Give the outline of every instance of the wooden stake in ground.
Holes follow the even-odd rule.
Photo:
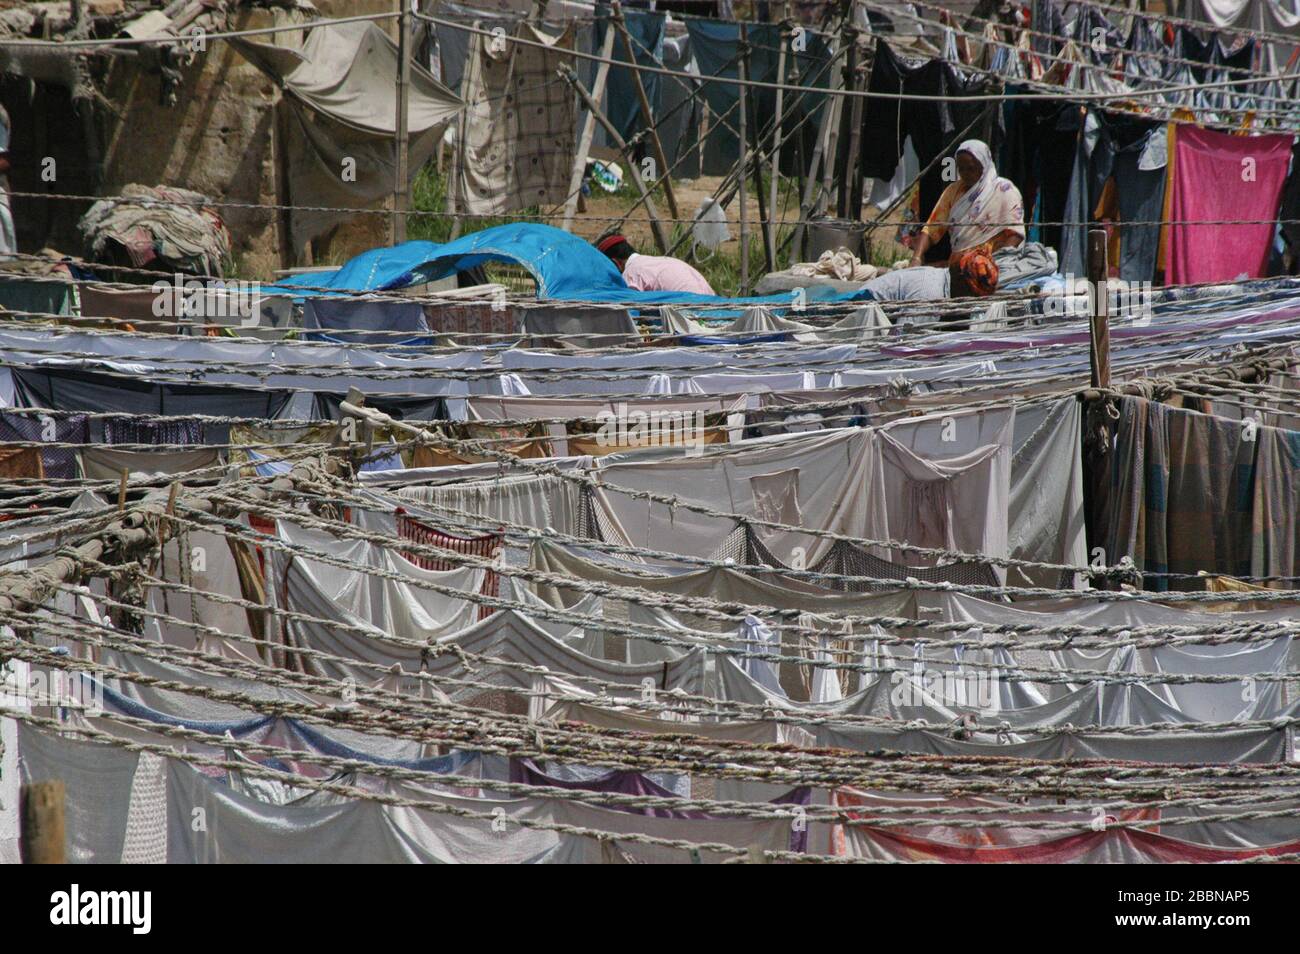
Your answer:
[[[21,853],[23,862],[29,864],[62,864],[66,862],[65,851],[65,787],[62,781],[54,780],[23,785],[21,791]]]
[[[669,172],[670,167],[666,158],[644,86],[634,49],[632,37],[627,29],[625,20],[619,0],[614,0],[611,5],[613,24],[621,36],[627,55],[645,127],[659,167],[655,179],[662,182],[664,194],[671,216],[675,221],[681,218]]]

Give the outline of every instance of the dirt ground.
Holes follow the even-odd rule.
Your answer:
[[[584,197],[585,209],[575,219],[573,232],[588,238],[595,238],[615,224],[615,220],[622,216],[636,199],[635,188],[625,186],[618,194],[610,194],[596,188],[591,196]],[[704,200],[712,197],[723,181],[722,176],[703,176],[692,180],[674,180],[673,185],[682,219],[691,219]],[[620,230],[638,250],[652,254],[655,250],[649,217],[643,203],[629,217]],[[740,202],[734,198],[724,212],[733,239],[721,246],[718,254],[739,259]],[[905,248],[893,241],[895,227],[900,218],[897,213],[886,218],[889,227],[876,229],[872,240],[875,245],[887,248],[890,261],[909,254]],[[745,210],[752,243],[761,241],[758,201],[754,195],[749,193]],[[790,222],[798,221],[798,208],[792,197],[788,202],[783,217]],[[669,218],[667,204],[657,190],[653,196],[661,218]],[[872,213],[864,209],[867,218]]]
[[[590,196],[584,197],[585,211],[581,212],[575,222],[575,232],[586,237],[594,237],[616,223],[602,220],[606,217],[616,218],[623,215],[636,198],[635,190],[626,187],[616,194],[607,193],[597,187]],[[722,181],[722,177],[712,176],[691,180],[675,180],[673,186],[682,218],[689,219],[704,200],[711,197]],[[620,230],[637,246],[653,243],[649,216],[643,203],[634,211]],[[657,190],[652,196],[661,218],[668,219],[671,214],[661,192]],[[738,228],[739,205],[734,202],[727,210],[730,227],[734,234]],[[756,210],[756,205],[751,201],[750,206]]]

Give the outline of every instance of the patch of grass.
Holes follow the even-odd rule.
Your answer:
[[[420,170],[413,181],[411,198],[412,208],[418,213],[408,216],[407,231],[409,239],[444,243],[451,239],[454,220],[445,214],[448,182],[445,174],[439,173],[435,164],[429,163]],[[540,216],[540,211],[537,206],[504,216],[461,214],[461,235],[516,221],[526,221],[529,216]],[[417,212],[436,213],[429,215],[421,215]]]

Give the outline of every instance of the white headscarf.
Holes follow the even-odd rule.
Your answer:
[[[998,176],[989,148],[983,141],[972,139],[961,143],[957,151],[967,153],[982,165],[982,173],[977,183],[959,196],[951,207],[949,231],[952,250],[956,252],[979,245],[992,239],[1006,229],[1014,231],[1024,239],[1025,234],[1023,202],[1020,192],[1012,182]]]

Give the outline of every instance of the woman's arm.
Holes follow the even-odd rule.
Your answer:
[[[909,267],[916,267],[924,264],[924,258],[932,244],[930,236],[926,230],[923,230],[917,237]]]
[[[1006,247],[1014,247],[1023,243],[1023,237],[1013,230],[1009,229],[1005,229],[988,243],[988,250],[990,254],[999,249]]]
[[[952,206],[958,194],[959,183],[951,183],[943,191],[931,212],[926,224],[919,234],[910,265],[914,267],[924,264],[925,253],[946,234]]]

